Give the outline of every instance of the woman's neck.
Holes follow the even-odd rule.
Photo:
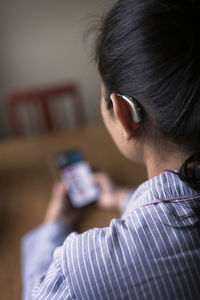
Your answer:
[[[184,154],[179,152],[167,152],[159,154],[155,150],[153,151],[149,149],[146,154],[145,157],[145,163],[147,170],[148,179],[150,179],[158,175],[166,170],[176,170],[180,169],[183,164],[188,157],[189,155]]]

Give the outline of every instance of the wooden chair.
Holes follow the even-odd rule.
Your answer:
[[[62,114],[65,120],[67,119],[67,112],[64,103],[71,101],[70,102],[72,107],[72,113],[70,110],[70,116],[75,118],[75,126],[78,127],[85,125],[85,117],[83,108],[83,104],[76,84],[72,83],[70,84],[66,84],[30,90],[15,92],[9,95],[7,103],[9,116],[13,131],[15,135],[20,135],[24,134],[24,127],[22,118],[19,114],[19,109],[23,107],[25,110],[25,115],[28,123],[33,122],[38,126],[43,127],[43,130],[40,129],[36,131],[51,131],[60,129],[58,124]],[[63,105],[59,107],[57,106],[62,102]],[[33,107],[36,110],[33,114]]]

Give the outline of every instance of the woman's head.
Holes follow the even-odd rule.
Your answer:
[[[140,128],[144,136],[159,147],[166,144],[174,144],[187,153],[199,152],[200,146],[200,62],[200,20],[198,15],[200,8],[200,1],[194,0],[119,0],[104,19],[97,42],[96,56],[99,69],[105,89],[105,96],[108,110],[112,110],[118,94],[130,96],[136,99],[141,106],[143,113],[143,117]],[[114,93],[110,100],[110,95]]]

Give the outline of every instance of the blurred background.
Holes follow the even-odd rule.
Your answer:
[[[88,30],[97,26],[97,21],[109,8],[116,1],[112,0],[0,0],[0,135],[0,280],[1,300],[21,299],[22,286],[21,281],[21,267],[20,244],[21,236],[42,223],[51,195],[52,186],[55,179],[56,168],[52,166],[55,154],[73,149],[80,149],[91,166],[108,173],[118,184],[130,186],[141,184],[146,176],[145,169],[130,163],[119,152],[102,124],[100,113],[100,79],[96,65],[92,61],[92,57],[94,48],[95,34],[91,34],[88,39],[84,38]],[[78,232],[82,232],[93,227],[101,227],[109,225],[110,219],[119,217],[119,213],[115,211],[103,211],[94,206],[78,226]]]
[[[11,119],[8,113],[8,99],[12,93],[21,92],[45,87],[50,87],[71,82],[76,83],[83,105],[87,124],[96,124],[100,122],[99,102],[100,90],[100,82],[96,66],[91,62],[94,39],[91,35],[87,40],[84,40],[84,36],[88,29],[96,23],[96,16],[100,16],[105,13],[113,2],[112,0],[59,0],[55,1],[51,0],[13,0],[11,1],[1,0],[0,5],[0,85],[0,139],[13,137],[13,128]],[[23,123],[23,127],[27,127],[26,113],[21,106],[18,113],[19,119]]]

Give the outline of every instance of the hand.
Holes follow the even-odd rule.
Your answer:
[[[124,203],[125,198],[127,197],[130,190],[130,189],[117,186],[114,183],[109,176],[105,173],[101,172],[102,173],[96,173],[94,176],[94,183],[98,185],[100,189],[100,194],[98,204],[99,207],[106,209],[116,209],[120,211],[121,211]]]
[[[67,193],[66,186],[60,181],[59,181],[54,184],[52,192],[51,199],[48,206],[44,222],[53,222],[57,221],[72,226],[76,225],[75,224],[79,219],[81,215],[81,211],[72,207],[67,198]]]

